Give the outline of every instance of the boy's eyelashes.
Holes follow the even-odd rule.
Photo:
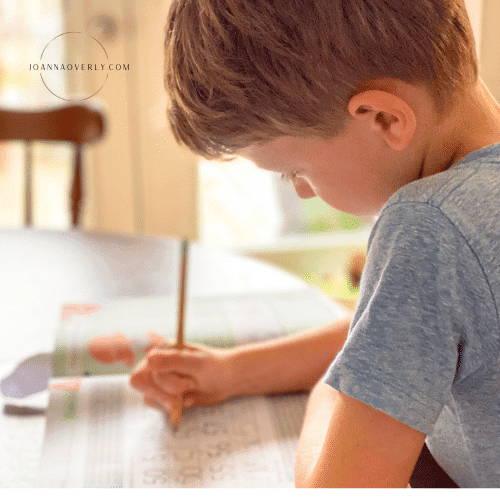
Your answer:
[[[286,182],[289,182],[293,180],[297,175],[299,171],[297,170],[290,174],[288,173],[282,173],[281,175],[281,179]]]

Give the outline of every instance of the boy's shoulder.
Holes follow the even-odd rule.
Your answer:
[[[369,248],[386,244],[394,239],[396,247],[401,251],[428,253],[433,249],[439,253],[439,245],[447,247],[450,259],[458,259],[458,253],[471,264],[478,260],[487,273],[497,267],[493,265],[500,253],[500,143],[491,145],[473,152],[461,159],[446,171],[409,183],[393,195],[384,206],[372,232],[368,244]],[[498,284],[498,293],[500,293],[500,274],[495,270],[494,282]]]
[[[453,222],[457,223],[463,219],[476,224],[481,220],[488,220],[494,223],[494,217],[500,216],[500,165],[500,143],[490,145],[470,153],[454,164],[447,170],[410,183],[399,190],[390,198],[383,208],[382,213],[395,205],[410,203],[423,203],[438,209]]]

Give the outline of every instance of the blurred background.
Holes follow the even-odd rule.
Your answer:
[[[86,149],[84,155],[84,203],[80,231],[156,234],[188,238],[262,259],[292,272],[336,298],[352,304],[357,296],[355,270],[362,265],[362,258],[373,220],[364,220],[336,211],[317,199],[300,200],[290,183],[285,183],[275,174],[259,170],[247,160],[240,159],[230,162],[211,162],[203,160],[176,144],[167,126],[166,114],[167,100],[163,85],[163,50],[164,28],[170,0],[0,0],[0,108],[33,109],[68,104],[68,100],[81,100],[100,87],[97,71],[51,71],[51,88],[57,87],[68,99],[64,100],[49,91],[34,68],[48,44],[64,32],[81,32],[100,42],[115,69],[108,72],[104,86],[94,95],[82,102],[101,109],[106,116],[107,128],[104,139]],[[34,228],[64,230],[70,227],[68,195],[72,178],[71,148],[64,144],[55,146],[39,143],[33,149],[33,196]],[[500,40],[496,29],[500,20],[500,2],[496,0],[465,0],[475,33],[480,61],[480,74],[496,98],[500,100]],[[22,227],[24,223],[24,146],[19,143],[0,143],[0,228]],[[86,61],[97,61],[101,49],[92,43],[82,47],[67,42],[68,37],[60,37],[58,43],[51,43],[52,57],[62,62],[81,62],[83,49]]]

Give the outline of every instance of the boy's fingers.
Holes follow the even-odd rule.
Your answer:
[[[130,382],[131,386],[141,391],[135,384],[142,384],[146,381],[144,379],[149,376],[150,371],[147,367],[147,359],[142,359],[135,369],[130,373]]]
[[[147,354],[151,351],[156,348],[163,349],[168,349],[174,346],[174,342],[165,339],[160,337],[158,338],[151,338],[150,336],[150,343],[144,348],[144,352]]]
[[[166,341],[163,342],[159,344],[157,343],[152,343],[145,347],[144,350],[145,353],[148,354],[154,349],[163,349],[163,350],[167,349],[171,349],[175,344],[174,342]]]
[[[171,405],[168,401],[162,404],[158,402],[153,398],[149,396],[144,396],[143,401],[146,405],[157,410],[168,412],[171,410]]]
[[[160,409],[161,406],[152,398],[148,396],[144,396],[143,399],[143,403],[148,406],[155,409]]]
[[[135,389],[146,394],[150,393],[158,395],[163,395],[160,389],[156,384],[152,377],[151,370],[146,367],[145,369],[140,369],[141,365],[146,364],[144,359],[139,366],[139,367],[134,370],[130,376],[129,381],[131,386]]]
[[[186,377],[170,372],[155,372],[157,371],[151,373],[154,382],[161,390],[171,394],[178,394],[197,389],[196,388],[196,382],[190,377]]]
[[[150,385],[145,385],[143,386],[139,385],[134,387],[138,390],[143,393],[143,397],[147,397],[151,400],[155,401],[163,406],[171,404],[172,401],[175,396],[167,393],[163,391],[159,388],[151,381]]]
[[[182,350],[174,349],[163,350],[159,349],[154,349],[148,354],[147,358],[148,368],[157,371],[166,371],[190,374],[195,373],[200,367],[200,358],[190,352],[187,356]]]
[[[194,392],[189,392],[183,395],[183,407],[188,408],[195,406],[208,406],[214,404],[216,401],[205,395]],[[148,395],[144,395],[144,402],[153,408],[163,410],[170,413],[177,397],[169,395],[164,395],[163,399],[158,400]]]
[[[187,391],[194,390],[195,386],[194,380],[174,374],[160,374],[156,381],[154,378],[151,370],[136,370],[130,377],[130,385],[135,389],[143,393],[145,397],[148,397],[162,404],[171,403],[176,394],[181,394]]]
[[[144,374],[139,373],[131,376],[129,380],[131,386],[135,389],[142,392],[147,392],[154,382],[150,377]]]
[[[148,353],[147,360],[147,364],[149,369],[154,370],[163,370],[170,369],[174,366],[178,367],[178,366],[181,361],[179,354],[179,351],[175,349],[163,350],[160,348],[155,348]]]

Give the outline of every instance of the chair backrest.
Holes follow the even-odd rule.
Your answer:
[[[32,155],[31,146],[34,141],[69,142],[73,144],[75,149],[74,166],[74,174],[71,192],[71,203],[72,225],[77,226],[79,221],[81,204],[83,197],[82,149],[85,145],[96,141],[102,138],[105,132],[105,119],[103,113],[88,106],[80,104],[34,111],[24,110],[0,109],[0,141],[24,141],[27,149],[25,166],[26,170],[25,200],[25,224],[29,227],[32,223],[32,180],[31,169]]]

